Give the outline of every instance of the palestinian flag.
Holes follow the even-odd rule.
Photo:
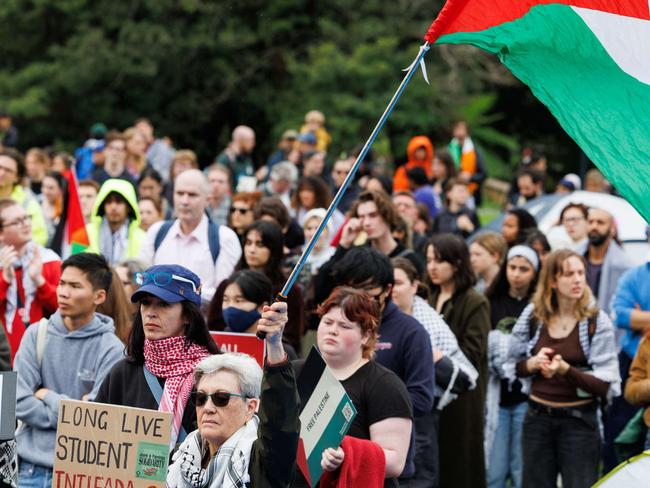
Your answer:
[[[68,169],[63,173],[66,183],[64,190],[64,197],[63,212],[51,243],[50,247],[64,259],[70,255],[85,251],[89,246],[89,239],[87,234],[79,197],[78,192],[78,187],[74,171]]]
[[[315,486],[323,472],[321,465],[322,454],[326,448],[339,446],[357,414],[355,406],[342,385],[336,378],[328,367],[316,348],[312,347],[297,379],[297,387],[301,402],[301,409],[300,418],[301,426],[297,457],[297,464],[309,486]]]
[[[650,116],[650,13],[648,0],[448,0],[425,37],[429,43],[471,44],[497,55],[516,77],[529,86],[535,96],[547,106],[563,127],[624,197],[650,222],[650,215]]]

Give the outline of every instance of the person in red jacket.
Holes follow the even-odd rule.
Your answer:
[[[22,336],[28,325],[50,315],[57,310],[56,288],[61,274],[61,260],[56,253],[33,242],[32,237],[31,218],[19,203],[11,199],[0,199],[0,243],[3,247],[0,251],[0,317],[10,344],[12,361],[18,349]]]
[[[417,167],[421,167],[425,172],[428,178],[431,179],[433,175],[432,170],[432,163],[434,155],[434,147],[430,140],[427,136],[415,136],[409,142],[407,146],[407,155],[408,159],[407,163],[396,169],[393,179],[393,192],[404,191],[409,191],[409,185],[406,172],[411,169]]]

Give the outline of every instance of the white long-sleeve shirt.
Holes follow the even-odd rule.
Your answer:
[[[171,264],[178,264],[187,268],[199,276],[202,284],[201,297],[204,304],[209,304],[220,282],[231,275],[242,254],[240,242],[235,232],[226,226],[220,226],[219,233],[220,252],[215,264],[212,259],[208,238],[208,218],[204,215],[199,224],[190,234],[184,234],[181,229],[179,219],[173,223],[158,249],[154,253],[154,244],[156,236],[164,222],[153,224],[148,231],[140,252],[140,258],[145,265]]]

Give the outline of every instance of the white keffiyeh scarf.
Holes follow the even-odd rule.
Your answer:
[[[255,416],[230,437],[218,450],[216,454],[210,461],[206,469],[202,469],[202,460],[207,447],[202,440],[198,430],[190,433],[174,455],[168,471],[166,486],[170,488],[243,488],[250,482],[249,469],[252,447],[257,438],[259,418]]]
[[[25,301],[23,305],[21,318],[25,324],[30,324],[30,311],[36,292],[36,287],[29,274],[29,265],[34,256],[34,250],[37,245],[30,241],[25,247],[25,251],[22,256],[19,256],[13,264],[14,269],[22,268],[21,279],[24,291]],[[17,279],[13,279],[7,290],[6,300],[5,321],[7,331],[10,335],[13,330],[13,324],[14,318],[18,310],[18,288]],[[44,253],[43,248],[41,250],[41,257]]]

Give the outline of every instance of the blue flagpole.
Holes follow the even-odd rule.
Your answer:
[[[335,196],[330,205],[324,217],[292,271],[289,277],[277,297],[277,301],[286,301],[288,295],[306,262],[307,259],[347,189],[353,180],[356,173],[362,161],[363,161],[396,105],[403,92],[417,70],[421,65],[426,79],[423,60],[430,46],[429,42],[425,42],[420,48],[419,52],[415,59],[409,67],[407,72],[376,125],[368,139],[364,145],[355,162]],[[265,338],[265,333],[259,331],[257,336],[261,339]]]

